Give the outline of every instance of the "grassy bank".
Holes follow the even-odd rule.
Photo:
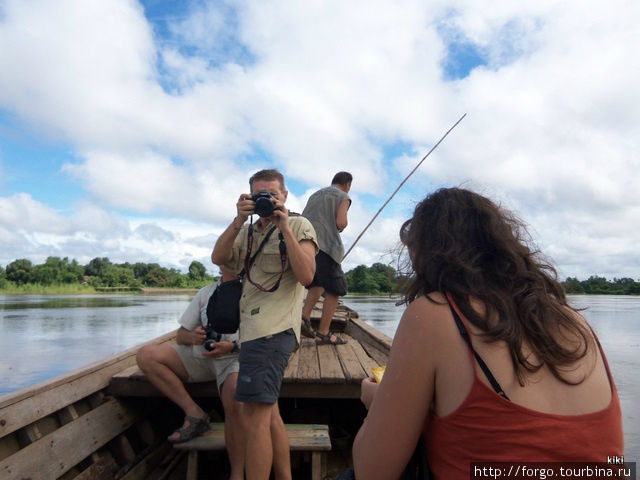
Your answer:
[[[97,293],[94,287],[88,285],[74,284],[48,285],[33,284],[15,285],[9,282],[8,282],[0,287],[0,294],[48,294],[52,295],[77,294],[93,294]]]

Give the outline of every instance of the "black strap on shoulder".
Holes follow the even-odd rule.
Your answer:
[[[456,311],[448,300],[449,306],[454,318],[455,322],[462,337],[473,353],[476,360],[495,392],[499,395],[508,400],[510,400],[491,372],[487,365],[473,347],[470,337],[466,328]]]

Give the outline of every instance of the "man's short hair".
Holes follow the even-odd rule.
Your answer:
[[[254,182],[260,180],[270,181],[277,180],[280,182],[281,188],[283,192],[286,192],[286,189],[284,177],[278,170],[274,169],[264,169],[257,172],[249,178],[250,188],[252,188]]]
[[[350,173],[345,171],[341,171],[336,174],[333,178],[332,182],[330,183],[333,185],[338,184],[343,186],[351,182],[353,178],[351,174]]]

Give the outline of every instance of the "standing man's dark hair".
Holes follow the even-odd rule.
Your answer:
[[[345,295],[347,291],[346,279],[340,265],[345,251],[339,234],[347,227],[347,211],[351,204],[351,200],[348,195],[353,177],[349,172],[341,171],[334,176],[330,187],[323,188],[314,193],[309,199],[302,213],[312,224],[318,237],[319,251],[316,256],[316,271],[313,281],[309,287],[302,313],[302,333],[309,337],[315,337],[318,344],[344,344],[346,341],[330,332],[331,320],[338,304],[339,297]],[[313,308],[324,291],[325,297],[323,304],[322,316],[317,331],[313,330],[310,320],[310,316]]]
[[[343,171],[336,173],[331,183],[333,185],[343,185],[351,184],[353,178],[352,176],[349,172]]]

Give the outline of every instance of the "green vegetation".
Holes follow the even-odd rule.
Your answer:
[[[562,284],[567,294],[587,294],[610,295],[640,295],[640,282],[637,282],[630,278],[615,278],[612,282],[603,277],[591,276],[588,280],[581,281],[576,278],[568,277]]]
[[[400,292],[407,277],[399,275],[394,268],[380,263],[375,263],[370,267],[360,265],[346,273],[349,293],[386,294]],[[640,283],[630,278],[614,278],[611,282],[604,277],[592,276],[585,280],[581,281],[576,278],[569,277],[561,283],[567,294],[627,295],[640,295]]]
[[[360,265],[346,273],[347,284],[349,293],[386,294],[398,292],[401,286],[405,280],[405,276],[400,276],[394,268],[380,263],[375,263],[370,267]]]
[[[124,287],[135,289],[143,287],[192,288],[199,288],[213,281],[214,277],[207,274],[205,266],[197,261],[192,261],[185,275],[175,268],[168,269],[156,263],[114,264],[106,257],[94,258],[85,266],[79,264],[75,259],[70,261],[68,258],[48,257],[43,264],[35,265],[28,259],[18,259],[7,265],[5,269],[0,266],[0,293],[50,293],[60,294],[93,293],[105,287]]]
[[[28,259],[19,259],[12,262],[4,268],[0,265],[0,292],[7,294],[22,293],[37,293],[64,294],[93,293],[119,287],[138,289],[143,287],[166,288],[200,288],[214,280],[213,276],[207,274],[205,266],[196,260],[190,263],[187,274],[173,268],[165,268],[156,263],[129,263],[115,264],[105,257],[96,257],[84,266],[69,258],[48,257],[43,264],[35,265]],[[393,267],[375,262],[371,267],[360,265],[346,273],[349,293],[388,294],[400,292],[407,278],[399,274]],[[593,294],[640,295],[640,283],[630,278],[614,278],[612,282],[603,277],[592,276],[582,282],[576,278],[568,277],[562,284],[567,294]]]

